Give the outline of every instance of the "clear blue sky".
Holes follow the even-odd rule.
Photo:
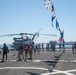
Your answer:
[[[15,33],[29,32],[33,33],[37,32],[41,27],[41,31],[40,33],[56,34],[59,36],[60,35],[58,30],[56,28],[54,23],[54,27],[51,26],[51,18],[52,14],[50,10],[46,10],[44,7],[44,0],[0,0],[0,35]],[[76,0],[52,0],[55,10],[56,15],[59,23],[59,25],[62,30],[64,29],[64,34],[65,32],[64,37],[65,41],[72,41],[70,40],[75,41],[76,39],[76,33],[75,35],[76,29]],[[36,42],[48,42],[50,40],[58,40],[59,37],[45,36],[40,36],[37,40]],[[13,39],[13,37],[3,37],[5,38],[0,38],[0,44],[5,43],[3,42],[12,43]]]

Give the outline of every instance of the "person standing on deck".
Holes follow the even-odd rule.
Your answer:
[[[18,54],[19,58],[18,61],[22,61],[21,60],[24,59],[23,51],[24,47],[23,49],[23,44],[21,43],[20,42],[18,50]],[[22,55],[22,59],[21,58]]]
[[[42,43],[42,52],[44,52],[44,43]]]
[[[28,44],[28,48],[29,58],[30,56],[29,60],[32,60],[32,56],[33,52],[32,53],[33,49],[33,45],[30,43]]]
[[[63,52],[65,52],[65,42],[63,38],[63,44],[62,42],[63,48]]]
[[[34,55],[36,55],[37,50],[37,46],[34,46]]]
[[[28,45],[25,45],[24,48],[25,55],[24,60],[25,61],[27,61],[28,57]]]
[[[76,41],[75,43],[75,53],[76,51]]]
[[[60,52],[61,50],[61,44],[60,42],[59,46]]]
[[[6,54],[6,61],[7,59],[8,47],[7,48],[6,43],[4,43],[3,50],[3,55],[2,62],[4,62],[4,57]]]
[[[74,55],[75,46],[74,42],[72,45],[72,51]]]

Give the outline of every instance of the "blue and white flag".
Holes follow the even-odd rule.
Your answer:
[[[55,20],[56,15],[53,15],[51,19],[53,23],[54,18]]]
[[[52,23],[52,28],[53,26],[53,20],[55,19],[56,15],[53,15],[51,19]]]
[[[59,29],[59,24],[56,18],[56,29]]]

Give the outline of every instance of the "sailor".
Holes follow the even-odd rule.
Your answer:
[[[76,41],[75,43],[75,53],[76,51]]]
[[[60,52],[61,50],[61,44],[60,42],[59,46]]]
[[[65,54],[65,43],[64,38],[62,43],[63,47],[63,51]]]
[[[72,51],[74,55],[75,46],[74,42],[72,45]]]
[[[3,55],[2,62],[4,62],[4,57],[6,54],[6,61],[7,59],[8,47],[7,48],[6,43],[4,43],[3,48]]]
[[[30,42],[28,45],[28,46],[29,58],[30,56],[29,60],[32,60],[32,56],[33,52],[32,53],[33,47],[33,46]]]
[[[36,55],[37,47],[38,46],[34,46],[34,55]]]
[[[27,61],[28,57],[28,45],[25,45],[24,48],[25,55],[24,60],[25,61]]]
[[[21,43],[20,42],[18,51],[19,59],[17,60],[22,61],[20,60],[24,59],[23,50],[23,44]],[[22,59],[21,57],[22,55]]]

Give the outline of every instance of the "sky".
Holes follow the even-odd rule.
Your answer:
[[[40,33],[51,34],[58,34],[56,35],[60,36],[60,34],[58,30],[56,29],[55,20],[54,23],[54,27],[51,26],[51,21],[52,13],[49,8],[47,11],[44,7],[44,0],[0,0],[0,35],[12,34],[19,33],[33,33],[38,32],[40,28],[41,28],[41,29]],[[63,29],[64,31],[64,37],[65,41],[76,41],[76,34],[75,36],[76,28],[76,21],[75,23],[76,19],[76,0],[52,0],[52,2],[54,6],[55,12],[59,25],[62,31]],[[40,42],[38,43],[45,42],[49,42],[51,40],[55,40],[57,41],[59,37],[49,36],[44,36],[40,35],[35,42]],[[3,44],[4,42],[8,43],[12,43],[13,42],[13,38],[16,37],[21,37],[19,36],[14,36],[12,37],[4,37],[0,38],[0,44]]]

